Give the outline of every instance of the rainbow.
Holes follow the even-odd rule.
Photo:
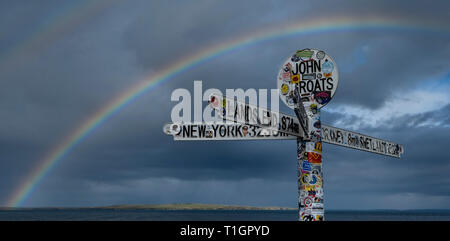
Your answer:
[[[155,88],[163,82],[198,65],[230,51],[267,40],[272,40],[278,37],[282,37],[301,34],[311,34],[332,31],[367,29],[419,30],[442,32],[449,32],[449,26],[436,25],[431,23],[415,22],[410,19],[405,19],[380,16],[374,18],[357,19],[349,17],[325,18],[313,19],[287,25],[270,28],[248,34],[202,50],[167,66],[145,78],[137,84],[128,89],[112,100],[84,122],[47,154],[36,166],[33,170],[13,193],[7,201],[7,206],[12,207],[21,206],[26,199],[31,195],[41,181],[52,169],[55,164],[61,160],[91,133],[98,127],[126,106],[147,92]]]

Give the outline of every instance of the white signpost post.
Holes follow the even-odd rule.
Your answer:
[[[210,105],[226,123],[171,123],[164,126],[163,131],[178,141],[203,140],[297,140],[298,184],[298,216],[300,221],[324,221],[322,154],[322,142],[328,143],[389,156],[399,158],[404,150],[402,145],[343,129],[320,124],[320,109],[328,103],[334,95],[338,84],[338,72],[335,61],[323,51],[314,49],[304,49],[298,51],[286,60],[280,70],[277,79],[277,86],[279,90],[281,100],[289,107],[294,110],[296,117],[264,109],[217,95],[210,95]]]
[[[322,146],[320,112],[320,108],[327,104],[333,96],[336,90],[338,83],[338,70],[332,58],[322,51],[313,49],[303,49],[298,51],[287,59],[284,63],[278,74],[277,85],[280,91],[280,96],[283,102],[289,107],[293,109],[300,120],[305,118],[306,130],[306,136],[297,138],[298,189],[299,197],[298,201],[299,209],[299,220],[312,221],[319,221],[324,220],[324,209],[322,159]]]

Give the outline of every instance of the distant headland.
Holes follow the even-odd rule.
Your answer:
[[[185,204],[154,204],[132,205],[116,205],[110,206],[98,207],[96,208],[115,209],[141,209],[164,210],[296,210],[296,208],[284,207],[277,207],[273,206],[269,207],[260,207],[250,206],[232,205],[210,204],[203,204],[187,203]]]
[[[113,205],[109,206],[87,207],[26,207],[18,208],[4,207],[0,207],[0,210],[15,210],[19,209],[23,210],[30,209],[102,209],[125,210],[130,209],[149,210],[296,210],[296,208],[286,207],[278,207],[274,206],[266,207],[244,206],[238,205],[207,204],[186,203],[184,204],[133,204]]]

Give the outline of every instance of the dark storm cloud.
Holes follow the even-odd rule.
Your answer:
[[[330,150],[327,154],[325,168],[328,179],[328,188],[332,194],[332,199],[340,199],[345,197],[349,199],[378,194],[378,198],[372,196],[372,201],[377,199],[379,203],[371,203],[379,208],[383,208],[383,198],[395,196],[404,201],[404,206],[393,204],[396,208],[417,208],[424,207],[414,202],[417,200],[424,202],[429,199],[430,207],[437,208],[448,208],[447,204],[450,194],[450,180],[447,174],[450,170],[450,154],[444,150],[450,143],[449,137],[450,129],[444,126],[433,126],[408,125],[411,120],[419,119],[428,115],[434,121],[439,121],[441,116],[449,116],[448,105],[435,111],[423,114],[411,115],[406,118],[395,119],[395,125],[391,128],[368,128],[360,130],[364,133],[383,138],[393,140],[404,145],[405,153],[401,159],[397,159],[373,155],[366,153],[328,146],[325,148]],[[431,203],[433,199],[443,199],[439,201]],[[347,201],[350,208],[352,201]],[[411,203],[407,202],[410,197]]]
[[[12,68],[0,72],[0,77],[3,81],[0,98],[1,116],[4,125],[0,132],[7,136],[11,134],[17,137],[38,139],[37,144],[44,138],[50,138],[55,137],[59,139],[94,112],[129,85],[135,82],[141,71],[133,65],[133,56],[125,50],[120,49],[120,31],[116,30],[112,26],[102,27],[106,22],[114,26],[121,26],[120,19],[116,20],[109,15],[105,20],[89,24],[63,36],[42,51],[28,57],[18,66],[8,66]],[[18,44],[18,49],[12,50],[11,55],[1,56],[7,60],[21,54],[21,45],[29,46],[27,41],[33,42],[33,37]],[[47,12],[36,9],[41,15],[46,16]],[[37,29],[28,30],[23,31],[37,31],[37,35],[41,34]],[[46,135],[42,135],[38,130],[45,130]]]
[[[372,108],[378,107],[394,92],[404,91],[428,80],[441,77],[450,67],[446,60],[450,53],[449,34],[426,31],[411,33],[405,30],[385,30],[384,32],[373,30],[354,31],[339,33],[332,33],[293,37],[263,44],[268,49],[279,49],[280,51],[265,50],[267,55],[262,59],[258,58],[261,54],[248,52],[247,56],[239,55],[230,63],[237,67],[223,75],[217,74],[212,77],[216,82],[234,84],[232,80],[245,80],[251,86],[256,86],[251,79],[259,79],[261,83],[272,83],[274,73],[286,56],[299,47],[314,46],[328,51],[340,65],[342,81],[338,89],[340,97],[335,103],[356,104]],[[369,11],[374,17],[380,15],[389,18],[405,17],[405,18],[434,20],[435,26],[448,26],[445,16],[439,15],[441,2],[432,5],[406,2],[376,1],[362,4],[361,2],[354,1],[340,4],[328,2],[316,3],[312,6],[304,3],[301,8],[287,6],[296,6],[295,2],[286,2],[282,5],[271,3],[253,4],[245,1],[240,7],[245,14],[236,13],[234,6],[222,3],[207,3],[194,6],[185,6],[173,1],[156,6],[162,10],[155,14],[144,14],[131,23],[125,38],[127,45],[136,55],[140,64],[145,68],[156,69],[172,61],[176,61],[206,47],[226,42],[236,36],[245,36],[251,34],[255,29],[270,28],[287,23],[296,22],[300,23],[311,18],[322,18],[346,15],[345,11],[352,8],[352,16],[356,21],[363,20]],[[179,14],[167,16],[166,11],[180,12]],[[253,63],[258,59],[258,71],[252,71],[255,67]],[[157,46],[165,51],[157,51],[149,46]],[[315,14],[316,9],[324,10],[324,14]],[[238,78],[230,78],[230,72],[234,72]],[[274,19],[269,24],[266,19]],[[221,63],[219,68],[227,68]],[[217,66],[214,71],[219,71]],[[273,7],[279,11],[273,11]]]
[[[170,111],[175,103],[170,102],[170,93],[177,88],[193,89],[193,80],[203,80],[203,89],[217,88],[223,91],[227,88],[274,88],[276,74],[283,60],[297,48],[312,47],[326,50],[337,61],[340,71],[340,84],[335,98],[323,111],[323,123],[351,123],[361,117],[347,113],[326,112],[328,108],[357,105],[375,112],[395,94],[416,90],[430,83],[441,82],[448,83],[450,47],[447,33],[428,31],[398,31],[381,29],[319,33],[278,38],[247,46],[217,57],[175,77],[146,93],[104,123],[68,154],[41,183],[26,205],[90,206],[123,203],[163,203],[186,202],[296,206],[296,153],[294,141],[240,142],[175,142],[162,133],[162,125],[170,120]],[[186,1],[155,2],[139,1],[109,8],[53,41],[51,45],[29,55],[19,68],[0,72],[1,85],[0,94],[1,173],[0,203],[6,200],[10,193],[45,155],[76,127],[112,99],[147,75],[203,49],[258,30],[318,17],[337,16],[352,16],[358,19],[368,15],[410,17],[419,21],[431,21],[447,24],[446,2],[429,4],[404,1],[343,1],[307,2],[289,1],[228,2],[200,1],[194,4]],[[445,202],[450,195],[448,176],[450,158],[443,150],[449,143],[449,105],[441,109],[391,118],[388,126],[364,126],[358,131],[404,144],[406,151],[405,156],[399,160],[327,145],[324,157],[326,198],[327,206],[333,208],[399,208],[394,199],[407,200],[411,194],[415,202],[411,207],[434,208],[421,202],[427,194],[437,207],[449,208]],[[0,25],[10,38],[0,38],[0,54],[10,51],[12,44],[26,37],[42,23],[38,21],[66,7],[55,3],[48,5],[41,2],[39,6],[13,6],[2,17],[17,21],[0,21]],[[288,108],[281,107],[282,111],[292,114]],[[435,121],[441,121],[437,126],[429,125]]]
[[[73,155],[60,170],[61,177],[71,177],[103,185],[114,183],[120,186],[133,180],[142,180],[148,178],[171,178],[188,182],[220,180],[226,182],[236,180],[244,181],[249,178],[262,179],[268,182],[287,182],[295,179],[295,148],[295,144],[288,141],[278,142],[216,142],[208,143],[196,142],[190,143],[172,142],[169,137],[157,136],[162,145],[151,144],[152,148],[140,147],[145,139],[132,140],[119,137],[113,138],[118,141],[117,146],[110,143],[106,146],[96,145],[101,151],[90,150],[83,156]],[[449,132],[448,128],[407,126],[401,121],[397,120],[397,125],[393,128],[382,131],[372,128],[358,130],[367,134],[396,141],[404,145],[406,152],[402,159],[398,159],[327,145],[324,156],[326,175],[325,184],[329,190],[337,196],[352,193],[363,195],[371,195],[377,192],[381,197],[401,193],[410,193],[433,196],[440,195],[448,196],[450,189],[447,176],[450,167],[448,161],[450,156],[441,149],[450,144],[448,138]],[[442,113],[443,108],[433,113]],[[170,145],[169,149],[160,146]],[[102,170],[100,175],[97,170]]]

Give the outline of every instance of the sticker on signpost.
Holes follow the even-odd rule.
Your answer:
[[[312,97],[318,102],[318,108],[325,106],[331,100],[334,95],[338,85],[338,70],[335,61],[323,51],[315,49],[304,49],[297,51],[284,62],[279,72],[277,80],[277,87],[280,91],[280,98],[287,106],[293,109],[295,108],[295,91],[297,88],[300,95],[300,100],[305,101],[310,101]]]

